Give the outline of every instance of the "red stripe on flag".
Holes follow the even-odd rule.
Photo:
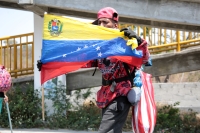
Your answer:
[[[145,95],[147,108],[148,112],[147,110],[149,125],[149,131],[151,131],[152,119],[151,119],[152,105],[152,101],[150,97],[151,97],[149,91],[148,84],[147,86],[148,82],[146,79],[147,78],[143,78],[143,82],[144,80],[143,84],[145,87],[144,86],[145,91],[144,89],[145,94],[144,92]],[[143,76],[142,77],[146,77],[151,78],[147,75],[144,74],[146,73],[142,73]]]
[[[132,120],[132,124],[133,130],[135,133],[152,133],[154,129],[156,122],[156,107],[154,99],[154,91],[153,86],[151,80],[151,75],[149,74],[147,74],[141,71],[141,73],[142,81],[143,85],[141,89],[143,90],[143,94],[142,94],[140,102],[134,107],[133,106],[132,112],[133,116]],[[148,124],[147,123],[143,121],[145,116],[146,113],[148,118],[145,118],[148,121],[149,125],[144,125],[144,123]],[[145,105],[146,110],[141,110],[143,105],[144,107]],[[136,111],[138,111],[138,114],[135,114]],[[138,125],[135,124],[138,123]],[[148,129],[148,132],[147,131]]]
[[[87,62],[51,62],[43,64],[41,70],[41,84],[42,84],[48,80],[54,78],[63,74],[64,74],[80,69],[83,65],[88,64],[86,63],[90,61],[85,61]],[[129,56],[112,56],[112,57],[122,61],[129,64],[137,67],[141,67],[142,63],[142,58],[133,57]]]
[[[41,70],[41,84],[42,84],[46,81],[53,78],[58,76],[64,74],[77,70],[87,63],[88,62],[52,62],[44,64],[43,63]]]
[[[143,58],[139,58],[131,56],[112,56],[112,57],[117,59],[121,61],[129,64],[130,65],[135,66],[140,68],[143,62]]]

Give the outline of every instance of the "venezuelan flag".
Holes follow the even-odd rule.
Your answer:
[[[118,29],[112,29],[98,26],[59,16],[49,15],[45,15],[44,18],[43,34],[42,51],[41,62],[43,63],[41,71],[41,82],[42,84],[46,81],[57,76],[79,69],[89,61],[91,60],[103,58],[113,56],[118,59],[133,65],[137,66],[141,66],[142,62],[142,52],[135,49],[132,50],[130,46],[127,46],[127,41],[124,36],[124,33],[119,31]]]

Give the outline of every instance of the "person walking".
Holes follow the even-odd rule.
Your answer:
[[[102,74],[102,85],[100,89],[97,93],[97,98],[96,102],[98,107],[102,109],[102,118],[99,129],[99,133],[122,133],[122,129],[127,117],[130,107],[135,105],[140,100],[141,92],[140,87],[136,87],[133,89],[134,84],[133,80],[135,76],[137,69],[136,67],[111,57],[106,57],[108,58],[99,59],[91,61],[84,67],[98,67]],[[110,7],[106,7],[99,10],[97,14],[97,18],[92,24],[109,28],[118,29],[119,16],[117,12],[114,8]],[[137,39],[138,45],[146,45],[147,43],[145,40],[136,35],[136,33],[129,28],[125,28],[120,30],[126,36],[130,39],[135,38]]]

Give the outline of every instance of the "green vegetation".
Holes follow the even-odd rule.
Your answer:
[[[29,85],[29,87],[24,91],[17,86],[9,91],[9,93],[7,94],[9,98],[9,107],[11,115],[12,123],[13,127],[16,128],[32,128],[41,126],[41,100],[42,99],[38,98],[39,94],[38,90],[34,92],[33,85]],[[0,127],[7,127],[9,126],[7,112],[5,105],[5,103],[2,110],[2,114],[0,116]]]
[[[101,114],[101,110],[93,104],[88,104],[86,107],[79,103],[80,99],[85,99],[89,97],[91,93],[90,88],[85,92],[79,90],[72,94],[75,98],[73,102],[69,99],[72,97],[66,97],[65,86],[61,85],[61,84],[56,87],[55,90],[50,91],[47,98],[53,101],[53,105],[54,109],[53,113],[49,116],[45,116],[45,121],[42,120],[41,97],[38,91],[34,91],[32,83],[26,90],[23,90],[17,86],[11,90],[8,94],[9,100],[9,104],[12,120],[13,128],[44,128],[57,129],[61,128],[65,129],[84,130],[98,130],[101,118],[100,119]],[[185,113],[181,113],[179,109],[175,106],[179,104],[178,102],[173,105],[168,105],[157,108],[157,123],[155,129],[155,133],[200,133],[200,120],[196,118],[196,113],[191,110]],[[1,113],[0,126],[2,128],[9,128],[7,113],[6,109],[4,104],[2,115]],[[125,131],[131,131],[131,109],[123,129]],[[44,113],[47,114],[48,110]]]
[[[155,126],[155,131],[161,131],[165,133],[199,133],[200,131],[200,121],[196,116],[197,113],[192,111],[193,110],[189,109],[188,112],[181,113],[180,110],[175,106],[179,105],[179,102],[177,102],[172,105],[167,105],[160,107],[158,107],[157,119],[156,128]]]

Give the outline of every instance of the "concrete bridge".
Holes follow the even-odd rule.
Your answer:
[[[18,9],[31,11],[38,15],[43,16],[44,12],[52,14],[70,15],[78,17],[91,18],[93,19],[96,18],[96,14],[99,9],[106,6],[110,6],[116,9],[120,16],[120,21],[125,23],[129,23],[148,26],[166,28],[171,29],[175,29],[195,31],[200,31],[200,0],[122,0],[124,1],[114,0],[110,1],[106,0],[97,1],[91,0],[79,0],[81,1],[73,0],[64,0],[66,1],[60,0],[0,0],[0,5],[1,7]]]

